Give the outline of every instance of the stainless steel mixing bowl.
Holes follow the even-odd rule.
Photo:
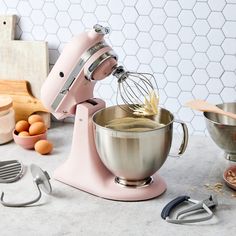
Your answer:
[[[122,109],[120,106],[114,106],[102,109],[96,113],[93,117],[95,142],[98,153],[104,165],[116,176],[115,181],[126,186],[132,186],[136,187],[150,184],[152,175],[163,165],[169,153],[172,141],[173,125],[174,117],[168,110],[160,108],[159,114],[150,118],[164,124],[164,126],[150,131],[135,132],[133,131],[118,131],[105,127],[108,122],[114,119],[133,116],[127,112],[127,106],[122,105]],[[177,121],[182,125],[184,134],[181,146],[179,152],[180,156],[185,151],[188,139],[188,134],[187,127],[184,123]]]
[[[236,161],[236,120],[233,119],[223,115],[218,114],[211,112],[204,112],[205,122],[206,120],[206,126],[210,135],[213,140],[219,147],[225,151],[225,157],[230,160],[235,161]],[[231,112],[236,113],[236,103],[224,103],[222,104],[218,104],[217,106],[223,110]]]

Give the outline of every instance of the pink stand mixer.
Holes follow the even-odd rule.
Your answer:
[[[80,35],[73,38],[71,42],[67,44],[42,87],[41,92],[41,98],[44,104],[57,119],[62,119],[70,116],[75,115],[75,120],[72,145],[70,154],[67,160],[59,168],[55,170],[54,178],[64,183],[97,196],[108,199],[126,201],[133,201],[149,199],[153,198],[163,193],[166,189],[166,185],[163,179],[156,173],[152,177],[151,183],[144,186],[137,187],[127,187],[115,182],[115,177],[105,166],[101,160],[96,149],[92,119],[93,114],[105,107],[105,102],[97,98],[93,98],[93,91],[96,81],[103,79],[112,74],[121,72],[120,78],[122,76],[123,68],[117,66],[117,57],[110,46],[104,41],[104,35],[109,32],[108,28],[103,27],[99,25],[95,25],[93,31],[85,32]]]

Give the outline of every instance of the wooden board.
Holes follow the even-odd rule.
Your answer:
[[[0,80],[23,80],[29,82],[28,86],[27,93],[32,95],[39,99],[40,97],[40,89],[43,82],[47,77],[49,68],[48,53],[47,43],[42,41],[25,41],[15,40],[16,16],[0,16]],[[32,110],[36,111],[35,110],[34,103],[31,104]],[[41,103],[40,109],[46,110]],[[9,93],[16,92],[15,90],[13,91],[9,91]],[[50,116],[49,112],[46,116]],[[21,117],[20,113],[17,117]],[[28,110],[28,106],[26,109]]]
[[[47,111],[44,107],[40,100],[32,96],[29,91],[29,82],[22,80],[0,80],[0,94],[11,96],[13,100],[13,107],[15,111],[16,116],[16,120],[27,120],[28,116],[29,116],[40,111],[42,113],[46,113]],[[46,124],[47,123],[49,121],[45,120]]]

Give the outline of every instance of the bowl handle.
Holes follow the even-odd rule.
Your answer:
[[[181,126],[183,130],[183,137],[182,142],[179,148],[179,151],[177,155],[173,154],[169,154],[169,156],[176,157],[180,157],[185,151],[187,147],[188,141],[188,129],[186,124],[182,121],[178,120],[174,120],[174,122],[181,124]]]

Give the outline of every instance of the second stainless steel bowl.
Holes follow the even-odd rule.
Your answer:
[[[158,115],[150,117],[151,119],[163,124],[165,126],[149,131],[136,132],[130,131],[117,131],[105,127],[108,122],[114,119],[132,116],[131,114],[127,112],[128,108],[124,105],[123,109],[119,106],[114,106],[102,109],[96,113],[93,117],[95,140],[96,147],[99,155],[103,163],[116,177],[117,182],[124,185],[135,186],[141,186],[151,182],[151,178],[150,177],[163,165],[169,153],[172,141],[173,125],[174,117],[168,110],[160,108]],[[188,137],[187,129],[186,125],[181,122],[184,132],[184,136],[180,153],[181,154],[185,151]]]
[[[223,115],[214,113],[212,112],[204,112],[204,115],[206,123],[207,128],[210,135],[213,140],[219,147],[225,151],[226,158],[233,161],[236,161],[236,120],[233,119]],[[221,104],[216,105],[225,111],[230,111],[228,112],[236,113],[236,103],[225,103]]]

